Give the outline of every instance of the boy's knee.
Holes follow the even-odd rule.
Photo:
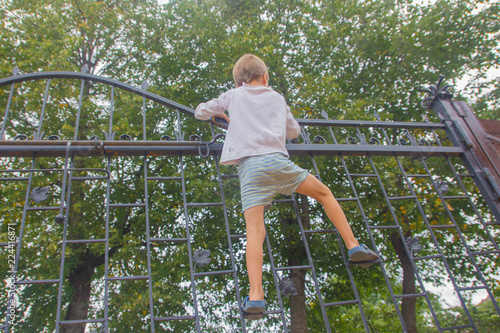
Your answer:
[[[317,200],[321,202],[333,196],[333,194],[329,187],[328,187],[322,183],[321,184],[317,189],[317,196],[318,196]]]

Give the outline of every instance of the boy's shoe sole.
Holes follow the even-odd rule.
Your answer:
[[[263,318],[263,313],[251,313],[243,312],[243,315],[244,319],[251,320],[259,320]]]
[[[266,304],[264,300],[258,301],[250,301],[248,295],[244,300],[242,308],[243,312],[248,313],[258,313],[263,314],[261,313],[265,312]]]
[[[360,245],[349,250],[348,253],[350,259],[352,263],[357,264],[363,268],[367,268],[380,259],[378,255],[373,251],[369,249],[366,245],[360,243]]]

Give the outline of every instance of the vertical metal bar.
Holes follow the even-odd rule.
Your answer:
[[[31,163],[31,171],[29,176],[28,183],[26,190],[24,207],[23,210],[23,214],[19,231],[19,235],[17,241],[16,254],[15,256],[14,269],[12,273],[13,281],[10,282],[16,284],[18,272],[19,263],[21,247],[22,247],[22,242],[24,234],[24,230],[26,223],[27,210],[30,204],[30,195],[31,189],[36,158],[34,156]],[[9,326],[9,317],[8,315],[11,307],[9,305],[7,308],[7,312],[5,328],[5,333],[7,333],[10,331]]]
[[[300,215],[300,212],[297,205],[295,196],[296,195],[292,194],[293,201],[293,205],[297,218],[297,220],[304,245],[309,264],[311,267],[311,274],[314,282],[314,286],[318,300],[320,304],[322,316],[325,324],[326,332],[331,333],[331,328],[329,323],[329,319],[327,315],[321,291],[314,266],[314,262],[313,262],[307,238]]]
[[[300,229],[300,232],[305,249],[308,262],[311,267],[311,273],[314,283],[314,287],[317,295],[321,310],[322,316],[325,324],[326,332],[330,333],[331,329],[328,317],[319,285],[313,260],[311,255],[306,233],[305,232],[296,199],[294,194],[292,194],[293,203],[293,207],[296,215],[298,224]],[[309,135],[305,126],[302,126],[302,136],[306,142],[310,142],[309,139]]]
[[[233,277],[235,284],[235,288],[238,304],[241,304],[241,296],[239,286],[238,277],[234,255],[234,252],[232,243],[231,232],[228,219],[227,212],[227,208],[224,191],[221,173],[219,164],[217,156],[214,156],[215,163],[216,167],[217,177],[219,184],[219,188],[221,196],[222,205],[225,224],[226,230],[227,239],[230,253],[230,257],[231,265],[233,272]],[[246,329],[245,324],[243,317],[243,313],[241,307],[239,307],[240,317],[240,322],[242,329],[242,333],[246,333]]]
[[[107,333],[109,325],[108,315],[109,297],[109,252],[110,212],[110,199],[111,169],[111,157],[107,157],[107,174],[108,176],[106,184],[106,199],[105,206],[106,204],[105,219],[105,243],[104,266],[104,303],[103,307],[104,317],[104,321],[102,329]]]
[[[148,164],[147,157],[145,154],[144,159],[144,178],[145,212],[146,236],[146,244],[148,272],[148,282],[150,313],[150,317],[151,333],[155,332],[154,308],[153,304],[152,281],[151,258],[151,241],[150,234],[149,211],[149,206],[148,183]]]
[[[278,300],[278,304],[280,308],[280,314],[283,326],[283,328],[282,326],[283,332],[287,333],[288,331],[286,318],[284,312],[284,311],[281,294],[279,287],[279,282],[277,278],[276,266],[275,265],[273,253],[267,230],[267,226],[264,224],[266,232],[265,237],[266,245],[268,250],[268,254],[272,272],[275,288]]]
[[[79,97],[79,101],[78,106],[76,123],[75,127],[74,140],[77,140],[78,138],[78,132],[81,115],[81,110],[83,99],[83,94],[84,90],[85,80],[82,80],[81,83],[80,93]]]
[[[11,86],[10,92],[9,95],[7,102],[7,104],[2,125],[0,132],[0,140],[4,140],[4,135],[7,121],[9,113],[13,95],[15,86],[14,82]]]
[[[64,281],[65,249],[66,251],[66,240],[68,229],[69,208],[71,195],[71,181],[72,181],[68,165],[71,164],[71,168],[73,163],[73,158],[70,159],[69,151],[70,151],[71,142],[68,142],[66,148],[66,154],[64,166],[62,192],[66,191],[66,200],[65,204],[66,210],[64,221],[63,234],[60,265],[59,277],[58,296],[57,301],[56,324],[55,331],[58,333],[60,328],[61,315],[62,301],[62,292]],[[66,181],[68,185],[66,189]]]
[[[143,95],[143,100],[142,98],[143,104],[142,108],[143,120],[143,140],[146,141],[146,107],[145,98]]]
[[[38,129],[37,132],[37,138],[40,139],[41,139],[41,132],[44,116],[45,111],[48,98],[48,93],[50,85],[51,79],[48,79],[46,85],[43,102],[42,108],[40,116]]]
[[[111,178],[111,158],[109,155],[107,158],[107,169],[108,177],[106,185],[106,193],[105,232],[105,243],[104,266],[104,303],[103,308],[104,320],[102,330],[107,333],[108,332],[109,322],[108,314],[109,310],[109,252],[110,214]],[[111,84],[110,113],[108,135],[108,140],[113,140],[113,127],[114,105],[114,90],[115,86]]]
[[[184,134],[182,132],[181,124],[181,120],[180,113],[179,109],[176,109],[177,121],[177,128],[176,137],[177,141],[182,141],[185,139],[183,138]]]
[[[111,85],[111,93],[110,112],[109,126],[108,135],[108,139],[111,140],[113,135],[113,124],[114,106],[114,85]]]
[[[196,285],[194,277],[194,270],[192,256],[191,240],[190,231],[188,209],[187,204],[185,180],[185,173],[184,166],[183,155],[180,155],[181,186],[182,190],[184,214],[185,226],[187,242],[188,253],[191,285],[193,300],[193,304],[196,327],[197,332],[201,332],[201,329],[199,319],[198,303],[196,289]]]

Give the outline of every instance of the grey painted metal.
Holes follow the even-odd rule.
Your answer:
[[[0,134],[0,157],[15,158],[31,158],[30,168],[0,170],[0,184],[17,183],[26,184],[25,200],[16,243],[0,243],[3,248],[15,247],[15,264],[12,272],[15,286],[58,285],[55,331],[59,332],[63,326],[79,324],[100,324],[100,332],[108,332],[110,326],[109,313],[110,282],[148,280],[148,325],[151,332],[157,331],[158,324],[174,321],[193,321],[197,332],[203,329],[197,285],[198,278],[220,275],[232,276],[238,306],[239,322],[238,331],[248,332],[248,323],[242,318],[240,285],[233,243],[246,235],[236,235],[231,232],[224,181],[237,178],[237,174],[223,174],[218,162],[224,134],[219,131],[228,124],[209,121],[211,138],[205,142],[198,134],[185,141],[181,114],[193,116],[193,109],[146,91],[148,85],[146,81],[139,88],[114,80],[86,73],[58,72],[35,73],[19,75],[14,70],[14,76],[0,80],[0,86],[10,86]],[[292,156],[302,156],[310,158],[316,177],[322,178],[316,160],[317,156],[333,156],[339,158],[352,195],[337,200],[356,204],[373,249],[384,258],[373,232],[379,230],[394,230],[401,240],[421,291],[414,294],[396,294],[383,259],[378,264],[403,332],[408,331],[398,304],[400,299],[424,297],[435,327],[439,332],[464,328],[477,332],[477,327],[462,293],[467,291],[485,290],[499,315],[500,308],[476,258],[487,255],[498,255],[500,251],[491,228],[500,224],[500,207],[494,184],[471,149],[474,144],[453,114],[457,110],[449,101],[453,95],[449,86],[440,88],[441,81],[428,89],[429,97],[422,102],[425,107],[433,107],[442,119],[442,123],[415,122],[353,121],[322,119],[298,119],[302,129],[301,139],[288,142],[287,148]],[[265,239],[279,309],[268,309],[265,316],[279,316],[281,331],[288,332],[288,321],[280,289],[278,273],[299,269],[309,271],[326,332],[333,332],[327,309],[339,306],[356,305],[365,331],[370,332],[369,323],[341,237],[335,229],[306,229],[303,224],[296,196],[274,202],[290,205],[296,217],[307,260],[307,265],[285,266],[275,264],[272,244],[268,234]],[[66,247],[70,244],[104,244],[104,266],[102,318],[63,320],[63,300],[66,263]],[[58,210],[57,218],[63,226],[58,279],[18,280],[18,271],[28,212]],[[189,278],[192,299],[192,312],[175,316],[164,316],[155,309],[154,287],[152,271],[152,249],[155,243],[166,243],[176,246],[187,246]],[[140,208],[145,214],[145,239],[147,274],[132,276],[110,276],[110,212],[111,208]],[[191,209],[219,207],[223,210],[224,227],[228,245],[230,269],[196,273],[190,223],[192,219]],[[67,239],[72,182],[95,180],[105,182],[105,211],[104,239]],[[350,300],[325,302],[308,237],[314,234],[333,234],[340,250],[354,298]],[[73,138],[45,140],[42,130],[50,93],[50,81],[57,79],[81,79]],[[181,185],[182,209],[185,237],[160,238],[150,236],[150,191],[148,182],[175,182]],[[431,301],[422,276],[416,262],[440,259],[454,287],[467,320],[466,324],[443,328]],[[32,139],[27,135],[6,138],[16,86],[33,80],[47,80],[37,128]],[[103,141],[95,137],[86,139],[80,137],[81,113],[86,86],[90,82],[110,85],[109,126]],[[115,158],[140,157],[143,170],[141,178],[144,185],[144,202],[110,202],[113,176],[111,165]],[[214,166],[220,202],[189,202],[187,187],[187,170],[186,161],[188,156],[204,157]],[[115,106],[115,88],[142,96],[142,134],[140,140],[123,133],[121,137],[134,140],[115,140],[113,117]],[[401,223],[393,207],[393,201],[405,201],[415,205],[437,251],[437,255],[415,256],[405,237]],[[470,287],[460,287],[434,231],[449,228],[455,230],[482,285]],[[447,200],[467,200],[494,250],[475,252],[471,249],[454,216],[446,204]],[[355,186],[357,178],[375,180],[387,206],[394,225],[371,225],[364,208],[362,196]],[[58,206],[30,206],[34,175],[38,172],[61,173],[61,192]],[[173,139],[147,138],[147,111],[149,101],[157,103],[175,112],[177,123]],[[442,226],[430,224],[413,178],[427,179],[444,207],[451,224]],[[374,159],[378,155],[396,160],[398,170],[410,194],[398,196],[390,196]],[[448,197],[425,160],[430,157],[442,159],[452,172],[452,177],[464,194]],[[461,179],[470,177],[474,179],[497,222],[487,222]],[[179,159],[178,170],[180,175],[150,175],[150,162],[165,156]],[[75,158],[103,158],[106,165],[104,169],[80,169],[73,167]],[[35,168],[39,157],[64,158],[62,168]],[[362,157],[372,171],[352,172],[346,160],[351,157]],[[401,159],[410,157],[425,169],[425,174],[411,175],[405,169]],[[470,174],[460,175],[451,159],[461,157]],[[436,131],[446,131],[453,145],[443,145]],[[351,135],[343,135],[344,144],[339,142],[334,129],[347,129]],[[8,314],[0,327],[6,332],[11,332],[12,327]],[[425,131],[425,139],[418,139],[412,134],[412,130]],[[74,176],[80,171],[103,173],[104,175]],[[388,130],[397,130],[396,134],[389,135]],[[318,135],[320,131],[329,137]]]

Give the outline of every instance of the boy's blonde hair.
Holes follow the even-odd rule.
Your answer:
[[[233,68],[233,77],[237,87],[241,86],[243,82],[248,83],[257,78],[267,73],[268,73],[267,67],[263,61],[258,57],[254,55],[250,54],[245,54],[236,62]]]

